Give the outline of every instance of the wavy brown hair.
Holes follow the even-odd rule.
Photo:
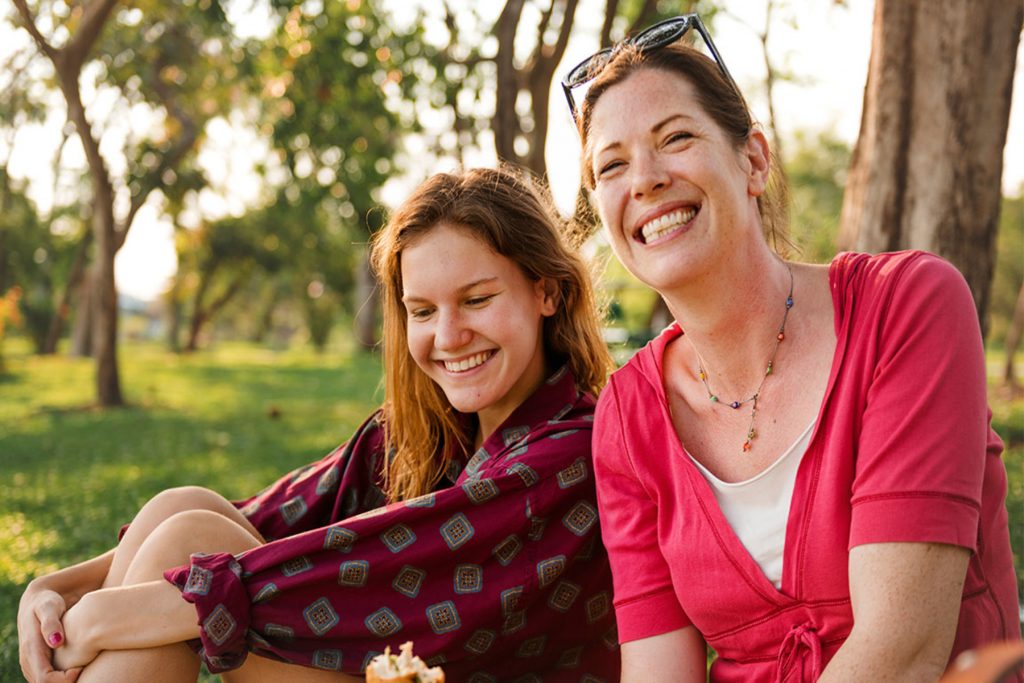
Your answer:
[[[405,500],[429,492],[438,482],[452,457],[464,457],[472,446],[472,435],[466,435],[457,412],[437,385],[418,368],[407,347],[407,313],[402,301],[401,255],[405,248],[442,223],[467,230],[497,253],[515,262],[530,281],[544,278],[556,286],[557,312],[543,321],[543,341],[549,369],[568,363],[579,390],[597,395],[613,365],[600,333],[598,310],[589,271],[580,256],[568,244],[561,219],[556,218],[546,195],[533,180],[508,170],[474,169],[455,173],[438,173],[427,180],[393,213],[385,227],[374,236],[371,255],[372,266],[382,288],[385,381],[384,426],[390,461],[385,470],[385,487],[389,501]]]
[[[716,63],[702,52],[682,43],[676,43],[662,48],[642,50],[630,45],[622,46],[614,57],[601,71],[587,91],[580,105],[577,123],[583,150],[581,168],[583,184],[592,191],[596,181],[592,167],[593,151],[590,141],[593,109],[601,96],[611,87],[624,81],[631,75],[642,69],[656,69],[681,76],[692,84],[699,104],[724,132],[737,149],[743,148],[755,124],[749,108],[741,93],[725,78]],[[773,156],[766,191],[757,198],[763,233],[769,244],[778,254],[785,255],[792,246],[788,238],[788,187],[780,166]]]

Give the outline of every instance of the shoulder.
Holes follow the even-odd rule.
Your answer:
[[[836,256],[830,267],[830,274],[834,287],[853,287],[862,292],[883,291],[914,286],[931,288],[966,285],[964,278],[952,264],[937,255],[917,250],[873,254],[845,252]]]
[[[885,317],[929,309],[944,311],[946,315],[961,315],[973,309],[973,298],[964,277],[951,263],[936,255],[921,251],[901,251],[874,255],[859,253],[840,253],[830,266],[830,281],[837,310],[844,311],[873,312]]]

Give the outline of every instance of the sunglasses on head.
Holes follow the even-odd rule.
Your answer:
[[[596,78],[622,47],[631,46],[642,52],[659,49],[676,42],[693,29],[700,35],[721,72],[730,85],[739,92],[708,32],[697,14],[693,13],[671,18],[657,23],[645,29],[636,35],[625,39],[613,47],[604,48],[588,57],[570,70],[561,83],[573,120],[577,119],[577,106],[573,94],[574,90]]]

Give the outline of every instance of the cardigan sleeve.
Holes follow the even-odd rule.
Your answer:
[[[602,536],[611,562],[614,590],[614,602],[620,642],[636,640],[683,628],[691,623],[676,598],[669,567],[659,547],[657,506],[635,472],[622,431],[623,421],[614,377],[602,394],[596,411],[593,447],[599,511],[602,521]]]
[[[198,652],[213,672],[239,667],[248,651],[302,665],[358,673],[372,656],[408,640],[415,641],[417,653],[435,664],[480,659],[499,639],[504,646],[519,639],[524,658],[537,650],[611,638],[614,643],[610,596],[605,589],[608,565],[600,546],[590,460],[590,422],[584,428],[551,432],[501,454],[473,458],[454,486],[270,543],[240,555],[193,555],[190,565],[170,570],[165,575],[196,606],[201,634]]]
[[[849,546],[883,542],[926,542],[952,544],[976,551],[988,428],[984,357],[978,321],[971,294],[961,274],[938,257],[918,253],[894,275],[895,283],[881,296],[875,365],[870,379],[856,453]]]

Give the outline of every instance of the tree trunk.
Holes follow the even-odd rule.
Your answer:
[[[96,274],[93,268],[89,268],[83,275],[79,284],[74,291],[74,296],[76,300],[70,352],[73,357],[92,357],[94,316],[95,306],[93,302],[95,286]]]
[[[113,190],[106,175],[100,179],[93,173],[94,208],[95,270],[96,277],[93,283],[93,356],[96,362],[96,384],[98,403],[105,408],[124,405],[120,384],[117,355],[118,305],[114,266],[116,251],[116,227],[113,211]]]
[[[180,335],[182,320],[181,284],[179,271],[172,280],[171,289],[165,294],[164,299],[166,304],[167,328],[166,342],[169,351],[176,354],[181,353]]]
[[[1008,330],[1005,345],[1005,352],[1006,356],[1003,377],[1007,386],[1016,388],[1017,384],[1014,368],[1014,357],[1024,332],[1024,283],[1023,282],[1017,298],[1012,320]]]
[[[515,39],[525,0],[507,0],[497,21],[494,32],[499,43],[496,58],[497,75],[495,112],[492,124],[494,133],[496,153],[499,159],[514,162],[518,162],[518,155],[515,150],[515,140],[521,131],[516,106],[519,90],[518,71],[515,64]]]
[[[239,272],[217,299],[213,301],[207,306],[203,306],[205,295],[212,281],[215,270],[210,270],[201,281],[196,293],[195,301],[190,325],[188,341],[185,348],[186,352],[195,352],[198,348],[198,341],[202,328],[228,303],[239,293],[248,280],[248,275],[246,271]]]
[[[1024,3],[1001,0],[876,0],[873,39],[860,133],[853,156],[842,210],[839,247],[872,252],[909,248],[929,250],[948,259],[963,273],[971,287],[983,331],[987,325],[987,311],[1000,203],[1000,184],[1016,55],[1024,14]]]
[[[56,353],[57,346],[70,310],[72,296],[79,288],[83,281],[89,248],[94,234],[91,230],[86,230],[79,243],[65,288],[51,320],[46,339],[39,355],[52,355]],[[87,351],[84,355],[89,355]]]
[[[376,282],[369,263],[369,251],[367,250],[356,272],[356,302],[355,331],[357,343],[363,350],[370,351],[376,349],[378,338],[378,312],[380,308],[380,297]]]

